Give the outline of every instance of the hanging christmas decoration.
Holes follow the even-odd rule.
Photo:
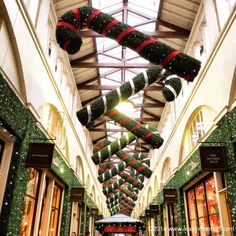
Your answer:
[[[123,201],[121,201],[120,204],[121,208],[122,206],[126,209],[131,210],[134,208],[130,205],[129,205]]]
[[[121,195],[121,199],[128,204],[133,207],[135,206],[135,204],[132,199],[131,199],[128,197],[123,195],[122,197]]]
[[[111,16],[91,7],[85,6],[83,7],[79,7],[67,12],[62,16],[60,18],[57,24],[56,33],[56,39],[61,48],[65,50],[70,54],[74,54],[79,51],[82,44],[82,41],[77,32],[84,28],[88,28],[98,33],[115,40],[121,45],[127,47],[136,52],[142,57],[157,65],[159,64],[170,71],[171,73],[175,73],[189,81],[193,81],[194,77],[197,75],[200,68],[200,61],[197,60],[168,46],[149,36],[137,30],[122,22],[120,22]]]
[[[118,174],[118,175],[133,186],[141,190],[143,188],[143,184],[140,181],[140,180],[130,175],[126,174],[123,170],[125,169],[126,165],[124,162],[120,162],[116,167],[112,162],[105,162],[100,164],[99,170],[98,175],[99,173],[98,179],[100,183],[102,183],[109,179]]]
[[[105,201],[107,202],[105,203],[110,204],[114,201],[119,198],[124,194],[119,191],[118,192],[114,194]]]
[[[163,141],[163,140],[160,135],[154,127],[142,125],[138,122],[115,109],[114,109],[109,112],[106,113],[106,117],[107,116],[112,119],[117,123],[128,130],[130,132],[137,137],[141,139],[150,145],[151,145],[152,148],[158,148],[162,145]]]
[[[170,47],[147,35],[133,28],[128,25],[118,21],[111,16],[91,7],[80,7],[66,13],[60,18],[57,25],[56,34],[57,41],[62,48],[71,54],[77,53],[82,45],[82,41],[77,32],[85,28],[90,28],[96,32],[115,40],[121,45],[129,48],[135,51],[142,57],[157,65],[136,76],[131,80],[123,84],[118,88],[102,96],[77,112],[77,116],[82,125],[85,125],[89,130],[93,125],[94,121],[99,117],[104,114],[111,118],[129,131],[128,134],[113,142],[105,141],[95,146],[93,154],[91,158],[95,164],[100,163],[98,181],[105,182],[103,186],[107,195],[112,192],[115,193],[109,199],[108,203],[112,214],[121,211],[130,214],[133,208],[131,200],[126,200],[130,197],[133,201],[137,200],[138,189],[142,189],[143,185],[144,177],[150,177],[152,172],[149,168],[150,162],[146,156],[136,155],[131,157],[121,150],[137,138],[142,139],[153,148],[158,148],[162,145],[163,140],[157,132],[151,128],[142,125],[114,109],[119,102],[127,100],[131,96],[135,94],[154,82],[161,81],[164,86],[162,90],[163,95],[166,101],[173,101],[179,94],[182,86],[179,76],[182,77],[188,81],[192,81],[198,74],[200,67],[199,61]],[[109,162],[101,163],[114,154],[118,155],[122,161],[116,167]],[[129,175],[124,171],[127,166],[131,166],[136,170],[132,170]],[[124,179],[122,181],[117,181],[111,178],[117,174]],[[132,184],[124,185],[124,181],[124,180]],[[122,191],[127,197],[127,198],[121,193]]]
[[[165,89],[163,94],[166,99],[173,98],[173,95],[177,97],[182,87],[180,79],[175,75],[171,75],[164,69],[159,66],[154,66],[139,74],[127,82],[124,83],[119,87],[113,90],[98,98],[77,112],[77,117],[82,125],[86,125],[93,121],[102,115],[111,110],[121,102],[127,100],[131,96],[137,93],[149,85],[162,79],[164,83],[164,87]],[[167,79],[166,76],[171,76],[170,79]],[[172,101],[173,99],[166,101]]]
[[[125,151],[121,150],[115,153],[121,160],[125,162],[127,166],[130,166],[136,170],[140,173],[144,175],[145,177],[150,178],[152,172],[147,166],[143,164],[127,153]],[[103,140],[98,142],[94,145],[93,154],[92,158],[94,163],[97,164],[99,163],[99,159],[96,159],[96,156],[100,157],[101,154],[98,152],[106,152],[106,149],[103,148],[107,148],[108,152],[112,148],[108,146],[111,144],[113,144],[112,143],[108,140]],[[101,161],[102,162],[108,158],[109,157],[109,153],[107,157],[106,155]],[[119,139],[115,144],[113,143],[114,146],[116,147],[116,143],[119,144]],[[137,139],[133,136],[131,136],[132,139]],[[127,137],[125,136],[122,138],[124,139]]]
[[[103,162],[109,157],[115,154],[120,150],[122,149],[135,140],[136,140],[136,136],[130,133],[127,133],[127,134],[123,136],[119,139],[113,142],[107,146],[102,149],[102,150],[95,153],[91,156],[92,159],[95,164],[97,164]]]
[[[135,201],[138,199],[137,194],[138,193],[132,192],[129,190],[128,189],[126,186],[123,185],[119,187],[119,190],[131,198]]]
[[[105,186],[103,183],[103,193],[107,196],[114,190],[119,188],[119,187],[125,183],[125,180],[123,179],[119,179],[117,180],[113,183],[108,186]]]
[[[108,206],[109,210],[110,209],[118,204],[119,204],[122,199],[120,198],[117,199],[111,203],[106,205]]]
[[[112,178],[108,180],[103,183],[103,187],[105,188],[110,186],[117,182],[117,179],[116,178]]]

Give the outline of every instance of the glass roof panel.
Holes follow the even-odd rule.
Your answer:
[[[102,12],[110,14],[118,20],[127,19],[127,24],[143,32],[155,32],[155,23],[159,6],[159,0],[145,0],[145,7],[143,1],[131,0],[108,0],[110,1],[102,0],[92,0],[92,6],[101,10]],[[122,63],[126,64],[145,63],[150,63],[141,57],[135,52],[125,47],[120,46],[113,40],[103,37],[96,38],[98,57],[98,62],[103,63]],[[118,87],[122,83],[131,79],[146,69],[120,67],[116,69],[106,68],[99,68],[101,85],[113,85]],[[112,132],[122,128],[112,121],[108,122],[106,122],[107,136],[110,141],[114,141],[127,133],[128,132]],[[143,104],[143,90],[137,94],[133,95],[129,100],[134,104],[136,104],[133,116],[134,119],[140,117],[142,108],[139,105]],[[130,151],[135,149],[135,145],[131,145],[124,149],[125,150]],[[109,92],[103,89],[102,94]]]

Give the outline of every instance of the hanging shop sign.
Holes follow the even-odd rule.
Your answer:
[[[163,191],[163,199],[164,203],[177,203],[177,190],[172,188],[173,189],[168,188],[164,188]]]
[[[154,205],[150,205],[149,208],[151,212],[155,215],[159,215],[159,205],[153,204]]]
[[[54,148],[54,144],[52,143],[30,143],[29,146],[28,154],[26,160],[26,167],[41,168],[51,168],[53,156]]]
[[[105,226],[104,229],[104,233],[136,233],[137,231],[136,226]]]
[[[156,214],[157,213],[150,211],[152,210],[146,210],[145,213],[146,217],[149,218],[153,218]]]
[[[140,220],[144,222],[146,222],[146,217],[144,216],[140,216]]]
[[[101,214],[97,215],[96,214],[95,219],[97,221],[103,219],[103,215],[99,215]]]
[[[96,208],[91,208],[90,210],[90,214],[93,216],[97,216],[98,214],[98,209]]]
[[[223,146],[213,146],[211,147],[207,146],[201,146],[203,147],[199,147],[200,154],[201,166],[202,171],[227,171],[228,169],[227,157],[226,152],[226,148]]]
[[[82,187],[72,187],[71,190],[70,196],[71,202],[79,202],[77,203],[82,204],[84,200],[84,193],[85,189]]]

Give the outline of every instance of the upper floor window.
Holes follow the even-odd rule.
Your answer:
[[[217,18],[220,29],[222,29],[230,14],[236,2],[236,0],[215,0],[216,10]]]
[[[69,155],[68,150],[68,145],[67,141],[66,130],[64,122],[65,118],[65,114],[63,112],[59,112],[56,107],[50,104],[45,104],[43,107],[43,114],[42,116],[43,122],[42,122],[50,137],[55,140],[56,145],[60,148],[60,149],[67,159]]]
[[[194,118],[190,127],[191,143],[192,148],[196,146],[198,142],[198,140],[202,138],[205,134],[205,131],[203,117],[202,111],[199,111]]]
[[[198,106],[193,112],[185,125],[185,129],[183,133],[181,145],[180,154],[179,164],[181,164],[185,159],[198,144],[200,139],[202,142],[202,140],[206,135],[207,131],[214,125],[214,121],[217,115],[216,111],[211,108],[212,107],[206,106]]]
[[[48,56],[51,57],[52,50],[52,46],[51,41],[48,46]]]
[[[162,184],[165,184],[166,182],[169,178],[171,174],[170,161],[170,160],[168,157],[164,162],[162,170],[162,175],[161,179],[162,178],[161,180]]]
[[[28,11],[28,13],[30,17],[33,24],[35,24],[37,20],[39,8],[40,2],[39,0],[24,0],[25,5]]]

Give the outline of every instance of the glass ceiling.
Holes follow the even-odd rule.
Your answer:
[[[159,0],[147,0],[143,1],[131,0],[93,0],[92,5],[93,7],[101,10],[102,12],[110,14],[115,18],[143,32],[155,32],[157,14],[159,7]],[[115,41],[104,37],[96,38],[97,49],[98,53],[98,61],[101,63],[149,63],[148,61],[142,58],[135,52],[125,47],[119,46]],[[129,80],[145,69],[134,69],[122,68],[118,69],[104,68],[100,68],[99,72],[101,76],[101,85],[114,85],[119,86],[123,83]],[[108,141],[114,141],[127,133],[127,131],[122,132],[107,132]],[[135,104],[143,104],[143,90],[129,99]],[[120,129],[112,120],[105,123],[107,129]],[[139,118],[141,115],[141,108],[136,108],[133,114],[133,118]],[[122,149],[126,151],[131,151],[135,148],[134,144],[133,146]],[[102,91],[102,93],[106,93],[108,91]]]

